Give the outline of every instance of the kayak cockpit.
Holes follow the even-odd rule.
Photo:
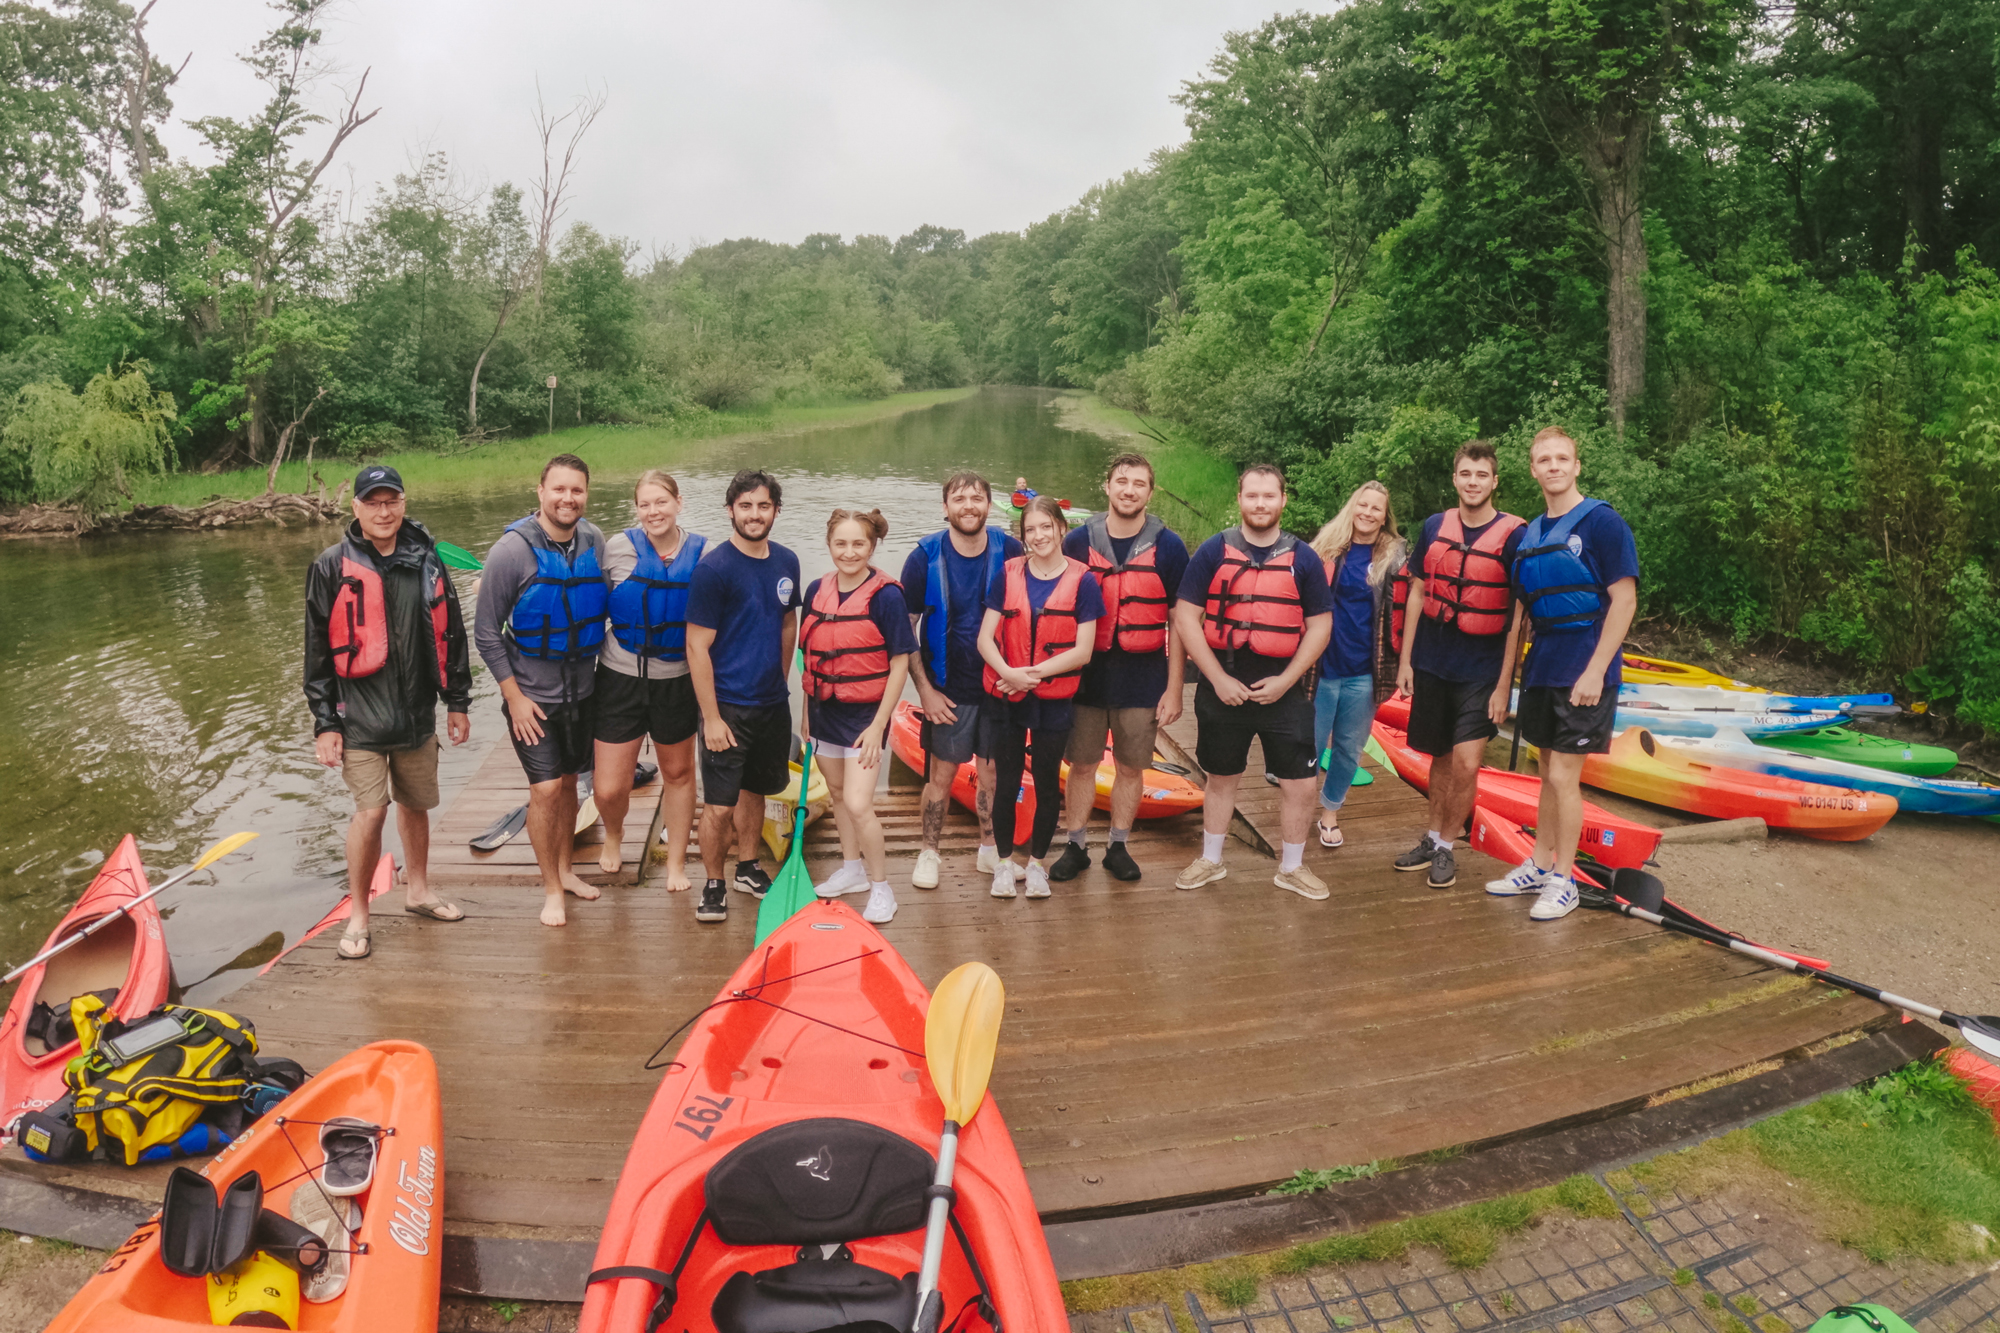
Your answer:
[[[23,1029],[23,1047],[31,1059],[44,1057],[76,1040],[67,1015],[72,998],[95,992],[110,1006],[127,981],[137,938],[137,927],[129,915],[121,916],[45,963]],[[91,924],[89,920],[66,923],[65,937],[74,935]]]

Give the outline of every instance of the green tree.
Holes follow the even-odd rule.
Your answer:
[[[149,367],[140,362],[92,376],[81,393],[72,393],[65,384],[42,382],[24,388],[1,440],[7,450],[25,459],[35,500],[76,506],[87,518],[94,518],[131,493],[132,476],[166,470],[171,460],[168,426],[176,417],[171,395],[154,389],[148,381]]]

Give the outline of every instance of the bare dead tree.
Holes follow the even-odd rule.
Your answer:
[[[279,469],[286,456],[295,433],[314,407],[328,392],[327,387],[321,386],[290,423],[283,428],[279,434],[267,474],[266,496],[275,494],[275,484]],[[316,436],[311,439],[316,442]]]
[[[468,402],[468,430],[477,432],[479,383],[485,361],[532,284],[538,310],[543,302],[546,271],[558,225],[565,213],[583,138],[607,105],[608,92],[580,95],[565,112],[551,114],[538,89],[534,123],[541,150],[541,171],[531,190],[537,206],[531,251],[516,264],[503,264],[495,328],[480,351],[471,375]]]

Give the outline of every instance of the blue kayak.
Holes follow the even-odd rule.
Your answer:
[[[1851,716],[1892,715],[1901,711],[1895,703],[1893,695],[1887,693],[1805,696],[1641,683],[1623,684],[1620,690],[1621,704],[1636,704],[1690,712],[1716,711],[1758,713],[1791,712],[1826,712]]]

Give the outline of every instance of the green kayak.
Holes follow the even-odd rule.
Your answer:
[[[1755,740],[1758,744],[1786,751],[1858,764],[1890,772],[1920,777],[1939,777],[1951,771],[1958,763],[1956,753],[1944,747],[1908,743],[1856,731],[1847,727],[1832,727],[1814,731],[1792,732]]]

